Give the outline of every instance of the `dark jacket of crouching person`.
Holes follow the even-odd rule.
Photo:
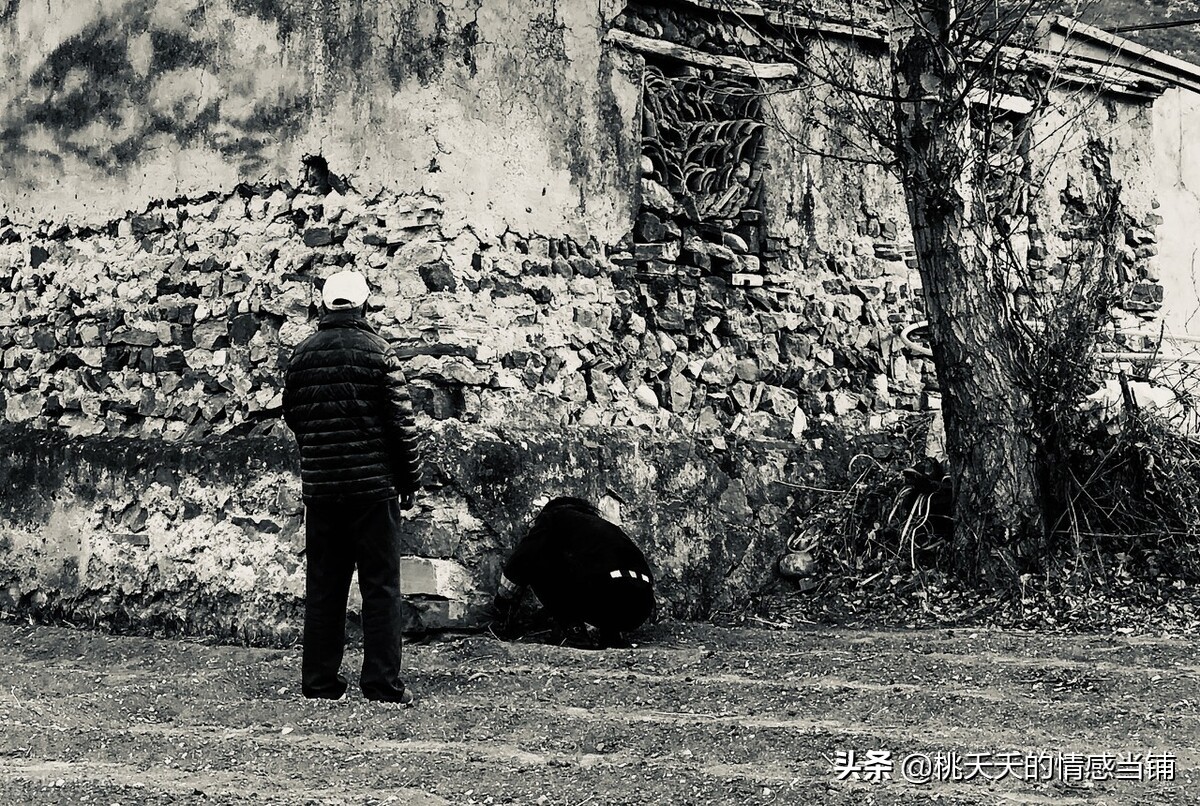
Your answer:
[[[643,553],[620,527],[604,519],[593,505],[579,498],[558,497],[545,505],[504,566],[494,607],[503,624],[507,620],[527,589],[531,588],[549,616],[568,635],[584,630],[590,637],[589,643],[607,645],[622,643],[623,633],[637,629],[651,617],[655,608],[652,573]]]

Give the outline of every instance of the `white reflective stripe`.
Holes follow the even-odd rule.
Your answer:
[[[498,593],[503,597],[508,598],[513,594],[519,591],[522,587],[515,584],[502,573],[501,574]]]
[[[632,570],[614,570],[610,572],[610,577],[614,579],[627,578],[634,580],[641,580],[648,584],[652,584],[652,580],[649,575]]]

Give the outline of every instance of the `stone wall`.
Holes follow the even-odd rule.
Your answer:
[[[303,185],[239,186],[231,193],[161,203],[97,229],[6,224],[0,232],[0,345],[4,351],[0,398],[6,421],[21,428],[7,493],[13,507],[5,524],[7,608],[38,607],[110,617],[127,612],[192,628],[253,623],[265,635],[286,635],[290,604],[297,595],[301,524],[291,440],[280,420],[280,385],[289,350],[314,328],[321,277],[348,264],[362,269],[378,292],[371,318],[402,353],[422,425],[429,434],[430,488],[413,514],[410,551],[437,563],[409,565],[406,574],[433,581],[409,588],[424,626],[468,623],[494,584],[499,564],[525,521],[531,500],[548,491],[624,500],[626,521],[651,552],[667,611],[690,616],[734,606],[771,578],[774,557],[791,534],[792,480],[821,476],[822,431],[807,432],[805,405],[816,418],[828,405],[824,391],[811,397],[781,373],[789,343],[812,327],[802,310],[760,310],[754,300],[710,277],[695,299],[714,321],[708,328],[673,326],[657,318],[649,283],[616,260],[629,252],[597,244],[510,234],[485,244],[469,230],[447,231],[439,201],[429,196],[361,196],[315,163]],[[56,469],[28,500],[17,497],[29,462]],[[753,326],[753,340],[732,328]]]
[[[297,638],[304,583],[302,512],[292,444],[264,436],[169,442],[102,436],[82,438],[9,424],[0,433],[9,449],[0,462],[0,610],[66,618],[83,626],[130,627],[180,634],[213,635],[256,643],[286,643]],[[412,630],[471,626],[490,599],[503,559],[528,521],[531,500],[550,489],[608,501],[653,559],[662,609],[677,616],[695,617],[742,608],[778,555],[780,534],[789,533],[794,490],[778,481],[811,472],[811,464],[788,443],[731,441],[727,449],[625,429],[555,428],[487,430],[455,422],[428,427],[433,473],[416,509],[406,514],[402,584]]]
[[[409,523],[404,577],[415,628],[471,624],[494,587],[500,564],[542,493],[607,498],[649,554],[665,611],[688,617],[741,607],[774,578],[774,565],[818,488],[836,486],[855,452],[890,457],[889,429],[935,403],[931,363],[900,340],[901,329],[922,317],[902,194],[882,170],[816,156],[829,147],[813,120],[834,114],[823,97],[789,91],[747,101],[745,76],[600,47],[601,30],[616,10],[583,12],[531,1],[506,16],[499,4],[482,4],[472,29],[461,7],[411,3],[412,23],[430,34],[427,50],[409,52],[384,97],[365,84],[338,85],[355,67],[332,40],[304,53],[316,33],[299,28],[301,1],[248,12],[248,4],[209,4],[203,15],[251,16],[270,33],[254,58],[300,61],[305,75],[324,88],[282,132],[280,152],[214,148],[225,110],[195,131],[163,130],[168,152],[193,135],[200,167],[225,154],[213,175],[151,171],[141,149],[114,150],[126,162],[97,165],[66,122],[47,140],[9,121],[7,139],[43,149],[26,181],[0,181],[0,403],[9,455],[0,458],[0,607],[278,642],[293,637],[303,576],[302,525],[294,447],[280,419],[280,389],[289,351],[314,328],[322,278],[349,265],[364,271],[375,292],[369,317],[402,355],[428,448],[430,475]],[[58,96],[32,93],[93,80],[60,49],[113,31],[115,10],[97,12],[82,32],[55,27],[23,3],[21,27],[0,19],[11,42],[41,24],[55,42],[40,68],[15,70],[26,83],[20,115],[49,127]],[[674,31],[707,48],[716,11],[695,11],[698,28],[676,10],[617,21],[657,36]],[[412,154],[378,140],[422,97],[428,118]],[[498,44],[535,30],[556,35],[522,42],[572,56],[566,63],[509,62]],[[1052,268],[1064,209],[1046,206],[1043,258]],[[170,72],[132,39],[112,59]],[[217,36],[215,75],[227,76],[234,43],[201,26],[200,40]],[[168,52],[157,11],[141,22],[154,55]],[[364,44],[363,73],[387,72],[387,54]],[[472,107],[430,105],[433,96],[465,104],[474,84],[483,85]],[[362,19],[332,25],[352,46]],[[532,115],[560,101],[571,115]],[[512,159],[522,182],[494,169]],[[1076,170],[1067,164],[1053,181],[1067,183]],[[29,214],[46,192],[44,217]],[[495,118],[505,98],[514,117]],[[1134,276],[1148,258],[1133,251]],[[1118,110],[1142,121],[1142,106]],[[348,116],[325,130],[337,108]]]
[[[371,318],[405,357],[418,408],[435,420],[455,419],[487,426],[532,420],[557,425],[628,426],[702,434],[802,438],[809,416],[890,409],[890,399],[868,397],[880,385],[872,375],[836,369],[859,359],[825,338],[865,324],[873,350],[894,337],[883,289],[869,301],[834,279],[802,287],[736,287],[725,272],[664,277],[644,270],[634,247],[505,233],[497,242],[483,242],[469,229],[448,229],[440,200],[424,195],[369,196],[331,189],[315,178],[301,185],[239,185],[232,193],[164,202],[99,229],[6,224],[0,231],[1,280],[0,339],[5,371],[1,398],[7,420],[84,436],[106,435],[189,441],[213,435],[285,435],[279,418],[280,386],[289,351],[315,327],[321,277],[347,265],[361,269],[377,292]],[[845,406],[826,393],[846,387],[865,397]],[[742,254],[729,247],[712,245],[713,263]]]
[[[0,463],[0,515],[4,526],[0,533],[0,610],[65,616],[82,625],[157,628],[174,632],[286,642],[296,637],[303,594],[302,513],[286,448],[276,440],[253,437],[235,441],[163,443],[112,437],[72,438],[63,433],[7,424],[2,435],[8,449]]]

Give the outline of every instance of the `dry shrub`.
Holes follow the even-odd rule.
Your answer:
[[[886,460],[861,452],[850,457],[843,476],[827,489],[794,485],[807,491],[797,512],[797,520],[804,526],[789,542],[789,550],[813,552],[825,576],[861,579],[911,566],[923,568],[936,561],[941,544],[948,532],[950,500],[941,463],[925,458],[925,445],[932,414],[915,414],[899,422],[885,440],[894,449]]]
[[[1183,433],[1158,415],[1127,405],[1117,429],[1101,429],[1077,443],[1064,473],[1064,506],[1055,527],[1080,560],[1095,559],[1094,570],[1106,567],[1105,559],[1117,558],[1136,575],[1167,576],[1200,581],[1200,439]]]

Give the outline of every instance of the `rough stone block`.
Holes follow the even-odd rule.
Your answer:
[[[41,393],[35,391],[24,394],[8,396],[5,402],[6,406],[5,415],[10,422],[23,422],[34,419],[42,413],[45,401]]]
[[[580,276],[586,278],[592,278],[596,277],[600,274],[600,270],[593,259],[580,255],[569,258],[569,261],[575,273]]]
[[[474,590],[474,584],[468,571],[460,564],[452,560],[415,557],[402,557],[400,562],[401,584],[401,593],[406,596],[422,596],[461,601],[465,601]]]
[[[236,345],[247,345],[260,328],[259,318],[252,314],[241,314],[230,320],[228,328],[229,340]]]
[[[1127,299],[1122,303],[1122,307],[1130,311],[1139,311],[1154,310],[1162,306],[1164,295],[1164,287],[1156,283],[1137,283],[1130,289]]]
[[[798,405],[798,394],[792,390],[776,386],[766,386],[763,391],[761,405],[762,409],[780,416],[790,418],[796,410]]]
[[[673,262],[679,259],[680,253],[680,245],[678,241],[669,241],[660,243],[640,243],[634,245],[634,257],[640,261],[659,260],[667,262]]]
[[[32,335],[32,340],[34,345],[43,352],[52,352],[57,346],[58,342],[57,338],[53,332],[47,329],[38,329]]]
[[[138,346],[154,346],[158,341],[158,336],[156,330],[128,327],[120,327],[110,335],[110,342],[114,344],[124,344]]]
[[[653,389],[648,385],[643,383],[634,390],[634,398],[641,407],[651,410],[659,409],[659,401],[657,396]]]
[[[729,395],[739,410],[744,412],[749,411],[753,408],[754,403],[753,398],[753,387],[746,383],[740,381],[735,383],[730,390]]]
[[[30,247],[29,262],[30,267],[34,269],[38,268],[48,260],[50,256],[50,252],[40,244],[35,244]]]
[[[723,245],[727,246],[735,252],[744,255],[750,252],[749,245],[738,235],[732,232],[724,231],[721,236]]]
[[[691,250],[685,250],[681,252],[682,262],[686,265],[702,269],[710,269],[712,265],[712,260],[707,254]]]
[[[836,389],[829,396],[830,407],[835,416],[845,416],[858,407],[861,396],[843,389]]]
[[[651,312],[653,317],[653,326],[658,329],[671,332],[679,332],[685,330],[685,312],[682,307],[677,304],[673,304],[663,308],[656,309]]]
[[[167,227],[164,216],[160,213],[142,215],[134,216],[130,222],[132,234],[137,237],[142,237],[146,235],[166,230]]]
[[[1156,236],[1148,229],[1141,227],[1130,227],[1126,233],[1126,243],[1135,247],[1156,242]]]
[[[683,245],[688,251],[706,255],[715,260],[728,264],[733,263],[735,259],[735,253],[730,247],[705,240],[699,237],[686,238]]]
[[[665,384],[663,399],[664,405],[668,410],[678,413],[685,412],[690,408],[693,397],[693,384],[685,377],[676,371],[670,375]]]
[[[724,347],[715,352],[704,364],[700,372],[701,380],[719,387],[729,387],[735,379],[737,355],[732,348]]]
[[[737,361],[735,365],[735,375],[741,380],[753,383],[759,379],[761,373],[758,365],[756,361],[750,358],[742,358]]]
[[[651,179],[642,178],[641,183],[641,201],[643,207],[656,212],[672,215],[679,211],[679,206],[669,190]]]
[[[761,260],[756,255],[746,254],[739,254],[735,256],[734,268],[737,274],[745,274],[756,275],[762,272]]]
[[[309,247],[317,247],[329,245],[333,243],[333,233],[331,229],[327,227],[314,227],[309,229],[304,233],[303,240],[304,244]]]
[[[478,626],[485,617],[488,600],[483,597],[476,597],[470,602],[462,602],[455,600],[412,598],[406,599],[404,603],[405,632],[418,633]]]
[[[808,419],[802,407],[797,407],[794,412],[790,431],[790,435],[793,440],[800,441],[804,439],[808,426]]]
[[[454,292],[457,288],[457,282],[448,264],[444,261],[440,260],[419,266],[418,271],[428,290],[434,292],[445,291]]]
[[[644,210],[638,217],[635,230],[635,235],[638,240],[651,243],[660,241],[665,238],[666,232],[662,219],[654,213]]]

